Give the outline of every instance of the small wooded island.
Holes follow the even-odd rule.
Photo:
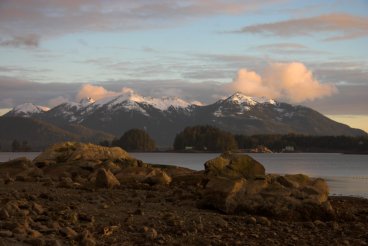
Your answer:
[[[148,164],[133,158],[121,148],[71,142],[66,142],[52,145],[32,161],[24,157],[0,164],[0,200],[0,245],[7,245],[318,245],[366,245],[368,238],[368,200],[349,197],[328,197],[328,184],[322,179],[309,177],[303,174],[282,176],[267,173],[262,164],[248,156],[232,154],[228,151],[204,164],[204,171],[195,171],[180,167]]]

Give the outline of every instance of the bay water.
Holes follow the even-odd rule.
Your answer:
[[[270,154],[248,154],[265,166],[267,173],[284,174],[295,174],[302,173],[314,177],[321,177],[327,180],[330,188],[330,195],[339,195],[364,197],[368,198],[368,155],[351,155],[331,153],[274,153]],[[195,170],[204,170],[203,164],[208,160],[214,158],[220,154],[217,153],[130,153],[134,157],[148,163],[173,165],[185,167]],[[0,152],[0,163],[8,160],[23,156],[33,160],[39,153],[33,152],[18,153],[4,152]]]

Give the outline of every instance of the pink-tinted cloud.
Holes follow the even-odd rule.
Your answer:
[[[117,96],[119,93],[113,91],[109,91],[105,89],[105,88],[101,86],[97,86],[89,84],[84,84],[79,91],[76,96],[76,100],[79,101],[84,98],[90,97],[96,100],[102,99],[108,97]]]
[[[38,33],[44,36],[62,35],[72,33],[90,31],[104,32],[109,31],[122,31],[153,28],[171,27],[180,24],[185,21],[216,15],[235,15],[258,9],[266,5],[270,5],[288,0],[263,1],[255,0],[242,1],[240,0],[190,0],[186,1],[176,0],[146,1],[148,0],[111,0],[107,1],[99,0],[29,0],[25,1],[21,0],[0,0],[0,31],[8,37],[20,36],[24,33]]]
[[[315,99],[331,95],[337,91],[333,85],[329,84],[323,84],[313,77],[312,73],[304,64],[295,62],[293,63],[275,63],[268,66],[265,70],[262,76],[254,72],[243,69],[239,70],[237,76],[232,82],[224,86],[232,92],[239,91],[250,96],[264,97],[289,101],[289,102],[298,103],[305,101],[311,101]]]
[[[21,47],[32,47],[34,48],[39,46],[40,37],[38,35],[34,34],[28,34],[30,35],[21,36],[17,36],[4,40],[0,40],[0,46]]]
[[[305,18],[295,19],[270,23],[247,26],[241,29],[240,32],[249,33],[260,33],[271,34],[284,37],[288,36],[313,35],[317,33],[326,33],[328,37],[324,40],[334,41],[332,40],[343,40],[368,36],[368,17],[356,16],[343,13],[333,13],[329,14]]]
[[[102,99],[116,96],[121,95],[131,96],[134,95],[138,95],[132,88],[128,87],[123,87],[118,91],[114,91],[108,90],[102,86],[100,86],[89,84],[84,84],[80,89],[77,94],[76,96],[76,100],[79,101],[82,99],[87,98],[89,97],[95,99],[93,100],[98,100]]]

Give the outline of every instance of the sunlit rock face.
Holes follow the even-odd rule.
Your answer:
[[[248,156],[239,155],[227,153],[205,163],[205,181],[203,197],[199,204],[200,206],[214,208],[226,213],[244,213],[268,215],[286,219],[307,219],[328,218],[332,216],[334,212],[328,200],[328,194],[329,190],[325,180],[318,178],[311,178],[302,174],[280,176],[282,175],[265,174],[264,166]]]

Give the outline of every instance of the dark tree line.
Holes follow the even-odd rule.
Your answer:
[[[203,151],[220,151],[233,150],[237,149],[237,144],[234,137],[231,133],[224,131],[212,126],[204,125],[205,126],[200,126],[186,127],[183,131],[176,135],[174,142],[174,150],[185,150],[186,148],[190,148],[194,150]]]
[[[187,150],[204,151],[221,152],[229,150],[246,149],[253,149],[259,146],[265,146],[275,152],[281,152],[288,146],[292,147],[295,152],[334,152],[353,153],[357,152],[362,153],[368,153],[368,136],[361,136],[357,137],[349,136],[313,136],[293,134],[281,135],[275,134],[246,136],[248,135],[234,135],[230,133],[209,125],[186,127],[184,130],[176,135],[173,145],[175,151],[180,151]],[[128,151],[156,151],[156,146],[155,141],[151,138],[147,132],[141,129],[131,129],[123,134],[119,139],[116,139],[111,142],[107,141],[99,143],[105,146],[118,146]],[[30,149],[27,142],[20,143],[14,139],[12,146],[12,151],[27,151]]]
[[[120,139],[113,140],[111,145],[120,147],[128,151],[152,151],[156,150],[156,144],[155,142],[149,135],[146,131],[139,129],[131,129],[124,133],[120,138]],[[109,143],[104,142],[103,145],[107,145]]]
[[[359,137],[347,136],[311,136],[292,134],[286,135],[255,135],[251,136],[241,135],[236,135],[235,138],[237,142],[240,149],[249,149],[254,148],[259,145],[263,145],[266,146],[275,152],[279,152],[283,150],[286,146],[293,146],[294,150],[300,152],[368,152],[368,137],[364,136]]]
[[[20,142],[17,140],[13,140],[12,145],[11,143],[11,148],[12,152],[27,152],[31,151],[31,147],[29,146],[28,142],[24,140],[25,141]]]

